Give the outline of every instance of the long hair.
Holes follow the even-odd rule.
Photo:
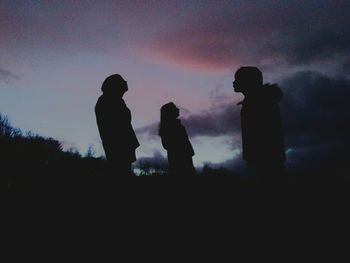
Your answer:
[[[160,119],[159,132],[159,136],[161,136],[165,134],[167,129],[168,129],[169,125],[170,122],[176,119],[176,113],[175,113],[177,108],[173,102],[169,102],[161,107],[160,114]]]
[[[117,74],[113,74],[105,79],[102,85],[101,90],[104,93],[108,93],[112,92],[119,87],[121,83],[125,82],[121,75]]]

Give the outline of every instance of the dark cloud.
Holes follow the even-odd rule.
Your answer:
[[[344,69],[345,74],[350,74],[350,58],[348,58],[345,62],[344,64],[343,62],[342,69],[343,71]]]
[[[189,116],[189,117],[182,120],[188,132],[189,136],[193,137],[198,136],[219,136],[230,135],[235,136],[240,130],[240,107],[232,103],[233,104],[229,104],[221,105],[221,107],[211,109],[202,113]]]
[[[240,107],[233,103],[229,104],[223,104],[219,106],[214,107],[206,111],[202,112],[198,114],[192,114],[185,118],[181,118],[183,125],[185,126],[189,136],[193,138],[197,136],[220,136],[231,135],[233,136],[240,132],[240,121],[239,117],[240,111]],[[154,136],[158,134],[158,130],[159,124],[155,123],[148,126],[142,127],[136,130],[136,134],[143,135]]]
[[[221,2],[211,7],[210,11],[199,13],[189,21],[182,23],[174,23],[166,32],[158,32],[151,41],[145,43],[153,53],[159,54],[164,57],[184,64],[221,69],[231,69],[243,64],[250,64],[261,65],[279,62],[289,64],[302,65],[332,59],[336,61],[340,56],[350,55],[350,31],[348,26],[350,18],[345,10],[350,10],[350,3],[345,1],[322,1],[322,3],[314,1],[292,1],[288,2],[272,1],[253,1],[245,2],[237,1],[228,3]]]
[[[155,123],[135,129],[135,133],[136,133],[138,137],[145,136],[148,138],[146,139],[151,139],[157,136],[158,136],[159,124],[160,123]]]
[[[252,173],[247,168],[246,164],[242,158],[242,153],[241,153],[228,160],[218,163],[206,162],[205,164],[212,168],[217,169],[224,168],[233,171],[237,175],[247,175],[250,173]]]
[[[307,173],[320,172],[318,173],[333,171],[335,175],[344,172],[349,161],[348,154],[348,150],[350,146],[350,126],[348,122],[350,118],[350,109],[348,99],[350,96],[350,81],[342,77],[335,78],[324,75],[317,72],[307,71],[298,73],[291,77],[281,82],[285,95],[281,107],[285,132],[285,136],[286,144],[289,149],[287,156],[288,165],[290,170]]]
[[[151,157],[144,157],[138,158],[138,159],[133,165],[134,167],[139,169],[147,173],[158,172],[162,172],[167,171],[168,163],[167,159],[159,152],[155,151],[153,156]]]
[[[261,54],[266,54],[275,58],[276,59],[281,59],[290,64],[306,64],[319,61],[337,59],[341,56],[345,56],[350,54],[350,31],[348,27],[341,28],[325,28],[317,30],[301,30],[292,34],[291,33],[287,34],[280,32],[276,34],[273,34],[262,43],[261,48]]]
[[[301,141],[303,137],[308,137],[309,144],[313,142],[318,143],[324,141],[328,143],[331,141],[341,142],[344,138],[348,140],[347,135],[350,131],[350,126],[347,121],[350,117],[349,99],[350,95],[350,81],[344,78],[332,78],[316,72],[307,71],[309,72],[301,72],[296,74],[292,77],[285,79],[281,84],[285,94],[282,106],[282,112],[284,116],[284,124],[287,136],[294,138],[300,138]],[[305,145],[306,141],[301,144]]]

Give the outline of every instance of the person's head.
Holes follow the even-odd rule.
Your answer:
[[[250,92],[254,92],[257,89],[261,88],[263,84],[263,80],[262,73],[257,67],[247,66],[246,67],[242,67],[237,70],[235,74],[235,79],[233,83],[234,91],[237,92],[241,92],[245,94]]]
[[[173,102],[168,102],[170,103],[164,104],[161,108],[160,122],[159,131],[159,135],[162,136],[164,135],[169,128],[168,124],[173,120],[176,120],[179,115],[179,110]]]
[[[173,102],[169,102],[161,107],[161,119],[163,120],[176,119],[179,115],[179,110]]]
[[[115,74],[106,78],[103,83],[101,89],[104,94],[111,94],[122,97],[127,90],[128,92],[128,88],[127,81],[125,81],[119,74]]]

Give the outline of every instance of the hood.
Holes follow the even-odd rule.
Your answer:
[[[264,99],[273,102],[278,103],[281,99],[283,95],[282,91],[278,86],[277,84],[273,84],[267,83],[268,84],[264,84],[263,87]]]

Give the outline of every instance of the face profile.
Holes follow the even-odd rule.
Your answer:
[[[243,85],[239,82],[239,78],[236,77],[233,83],[233,87],[235,92],[240,92],[242,91],[241,86]]]
[[[256,67],[248,66],[244,67],[242,67],[237,70],[235,74],[235,79],[233,83],[233,87],[235,92],[239,92],[246,93],[254,90],[262,86],[263,82],[262,72]]]

